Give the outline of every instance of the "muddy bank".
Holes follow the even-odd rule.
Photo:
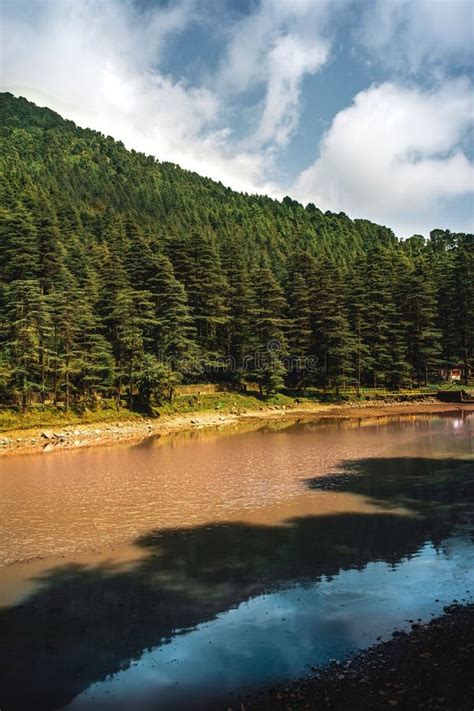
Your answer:
[[[397,709],[409,711],[423,709],[458,711],[472,711],[474,704],[474,604],[463,606],[455,604],[445,608],[445,614],[423,626],[413,620],[411,633],[395,632],[392,639],[378,645],[343,663],[333,663],[328,667],[316,672],[313,676],[253,697],[245,697],[234,709],[271,711],[297,709],[331,709],[335,711]]]
[[[474,405],[466,405],[441,403],[433,398],[425,398],[415,402],[400,402],[346,403],[338,405],[306,402],[289,405],[273,405],[257,410],[234,409],[230,412],[206,411],[185,413],[152,418],[135,419],[128,421],[111,421],[80,425],[72,425],[59,428],[39,428],[12,430],[0,434],[0,456],[11,453],[47,453],[58,450],[139,440],[154,435],[163,435],[182,430],[207,427],[217,427],[227,424],[242,422],[269,421],[282,419],[347,418],[380,418],[404,415],[424,415],[453,412],[474,411]]]

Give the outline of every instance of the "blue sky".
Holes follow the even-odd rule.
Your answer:
[[[322,208],[370,219],[392,226],[399,236],[428,232],[435,227],[473,231],[474,156],[473,135],[474,103],[472,82],[474,31],[474,2],[467,0],[44,0],[2,0],[2,88],[48,106],[82,126],[94,128],[123,141],[125,145],[190,168],[242,191],[266,193],[280,198],[287,194],[305,203],[310,201]]]

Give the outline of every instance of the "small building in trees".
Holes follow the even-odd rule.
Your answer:
[[[460,382],[464,380],[465,376],[465,371],[466,369],[464,364],[460,363],[445,361],[438,372],[439,377],[444,380],[450,382]]]

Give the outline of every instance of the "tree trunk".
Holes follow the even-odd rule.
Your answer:
[[[465,385],[468,386],[469,382],[469,369],[468,352],[467,345],[464,341],[463,356],[464,372],[464,376],[463,380]]]
[[[57,329],[55,325],[54,336],[54,343],[55,347],[54,349],[55,355],[54,359],[53,380],[53,401],[55,407],[58,403],[58,363],[59,357],[58,353],[57,336]]]
[[[23,377],[22,393],[21,400],[21,404],[22,414],[25,414],[27,409],[27,388],[26,373]]]
[[[120,408],[121,394],[121,388],[120,384],[117,384],[116,388],[115,397],[115,402],[117,412]]]
[[[41,366],[41,392],[40,396],[41,400],[42,408],[44,411],[45,403],[45,371],[44,358],[44,354],[42,351],[40,360]]]
[[[66,379],[65,406],[65,410],[66,414],[69,410],[70,398],[70,394],[69,373],[68,362],[66,359]]]
[[[356,388],[356,393],[358,399],[360,396],[361,374],[361,342],[360,327],[358,330],[358,342],[357,361],[357,365]]]
[[[82,399],[81,410],[83,414],[85,413],[86,405],[86,396],[87,390],[85,377],[85,373],[83,373],[82,386]]]
[[[130,364],[129,379],[129,409],[131,412],[133,405],[133,359]]]

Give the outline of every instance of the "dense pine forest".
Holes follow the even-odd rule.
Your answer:
[[[81,129],[53,112],[10,94],[2,94],[0,109],[1,134],[0,339],[0,402],[25,410],[33,403],[53,403],[62,408],[92,408],[102,396],[132,408],[149,409],[171,395],[178,382],[220,382],[239,389],[255,382],[264,396],[285,387],[296,391],[311,387],[333,389],[367,386],[402,388],[437,380],[441,368],[454,363],[464,364],[466,378],[474,349],[474,236],[435,229],[427,240],[418,234],[402,242],[387,227],[302,205],[287,197],[281,202],[263,196],[240,194],[214,181],[125,148],[123,144],[94,131]]]

